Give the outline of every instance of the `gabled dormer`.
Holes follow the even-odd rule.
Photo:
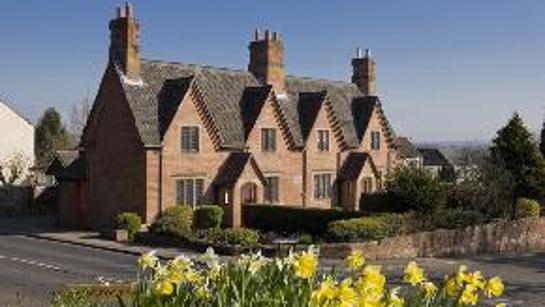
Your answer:
[[[318,92],[300,93],[297,107],[302,136],[304,144],[304,150],[324,154],[337,152],[341,148],[342,138],[341,132],[335,120],[335,116],[331,107],[331,103],[327,95],[327,91]]]

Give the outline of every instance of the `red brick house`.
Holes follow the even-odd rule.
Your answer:
[[[225,206],[226,225],[241,226],[241,206],[250,203],[267,203],[307,207],[358,209],[361,193],[375,192],[395,162],[395,137],[375,91],[375,63],[368,53],[352,59],[353,72],[352,83],[288,76],[284,66],[284,44],[278,34],[267,31],[262,35],[257,32],[249,46],[250,57],[247,71],[188,64],[146,60],[141,58],[139,40],[139,24],[129,5],[120,10],[110,24],[111,42],[108,64],[81,141],[81,154],[85,155],[89,202],[89,220],[92,227],[103,227],[111,224],[116,214],[125,211],[138,212],[148,224],[167,207],[182,203],[194,206],[210,203]]]

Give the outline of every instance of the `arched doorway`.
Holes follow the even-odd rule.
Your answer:
[[[241,190],[241,202],[244,206],[244,204],[249,204],[256,203],[257,201],[257,184],[256,184],[252,182],[249,182],[242,185]]]

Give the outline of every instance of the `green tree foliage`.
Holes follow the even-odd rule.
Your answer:
[[[439,180],[433,177],[430,173],[423,169],[409,166],[410,167],[399,167],[391,173],[386,183],[386,189],[400,206],[409,210],[415,210],[424,213],[430,213],[441,207],[445,204],[446,198],[443,187]]]
[[[507,124],[499,130],[491,148],[491,156],[493,163],[506,169],[511,175],[514,185],[513,200],[519,197],[525,197],[541,199],[545,194],[545,160],[540,152],[536,143],[532,135],[525,126],[521,117],[515,112]]]
[[[48,108],[40,119],[35,131],[35,153],[38,164],[45,163],[49,160],[52,155],[56,150],[65,149],[70,145],[70,136],[62,122],[61,115],[57,112],[55,108]]]

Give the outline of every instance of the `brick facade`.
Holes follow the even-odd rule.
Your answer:
[[[374,69],[357,72],[359,84],[344,83],[285,76],[283,61],[283,44],[277,34],[269,34],[261,41],[258,34],[250,46],[251,58],[248,72],[173,63],[125,60],[139,58],[138,25],[129,8],[111,23],[125,25],[121,29],[131,35],[112,35],[112,41],[121,38],[123,42],[112,42],[109,62],[82,139],[82,146],[86,153],[89,187],[90,221],[93,228],[111,226],[117,213],[130,210],[141,215],[146,223],[151,223],[163,210],[180,202],[179,193],[186,194],[185,185],[181,180],[194,180],[188,193],[195,197],[197,181],[204,187],[201,203],[215,203],[225,207],[225,224],[233,226],[241,226],[241,208],[250,191],[254,202],[264,203],[268,177],[278,177],[278,205],[327,208],[338,207],[357,211],[362,190],[362,178],[371,178],[371,192],[376,190],[383,179],[377,177],[378,173],[385,177],[394,163],[395,149],[391,140],[393,135],[377,97],[367,95],[360,90],[362,80],[375,82]],[[339,171],[351,152],[369,153],[369,158],[349,183],[338,181]],[[182,127],[198,127],[198,149],[194,152],[182,150]],[[315,197],[315,175],[329,174],[331,182],[329,197]],[[262,129],[274,129],[276,137],[275,151],[263,151]],[[320,131],[329,133],[329,147],[327,151],[319,150],[318,141]],[[351,121],[366,121],[366,127],[359,137],[349,131],[360,125]],[[372,131],[380,132],[380,146],[376,150],[371,148]],[[353,114],[354,102],[370,110],[359,117]],[[306,104],[317,109],[315,113],[305,113]],[[311,124],[303,133],[303,122]]]

